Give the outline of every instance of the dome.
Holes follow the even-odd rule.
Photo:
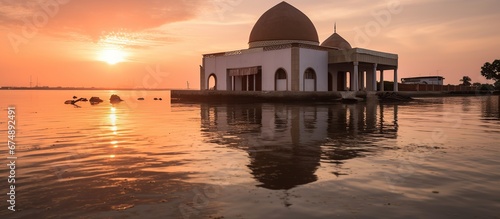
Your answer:
[[[334,33],[323,42],[320,46],[327,47],[335,48],[341,50],[350,49],[352,48],[350,44],[342,37],[338,34],[336,33],[336,29],[335,27]]]
[[[285,2],[281,2],[267,11],[258,19],[251,32],[249,39],[250,48],[272,45],[277,45],[287,43],[302,43],[315,45],[319,45],[319,38],[315,27],[311,20],[302,12],[293,6]]]

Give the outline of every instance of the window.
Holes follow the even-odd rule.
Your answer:
[[[214,73],[210,74],[210,75],[208,79],[208,90],[216,90],[217,88],[217,79],[215,74]]]
[[[309,68],[305,71],[304,78],[307,79],[316,79],[316,76],[314,70],[310,68]]]
[[[276,79],[287,79],[287,77],[286,73],[284,69],[281,68],[277,70],[276,73]]]
[[[307,68],[304,73],[303,86],[303,91],[316,91],[316,75],[315,71],[311,68]]]
[[[284,91],[288,90],[288,84],[287,75],[286,71],[282,68],[279,68],[275,73],[275,90],[278,91]]]

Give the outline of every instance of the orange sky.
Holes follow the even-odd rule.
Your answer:
[[[201,62],[201,54],[248,48],[248,37],[254,24],[262,13],[281,1],[214,0],[24,0],[0,0],[0,86],[29,86],[31,75],[34,86],[37,82],[41,86],[112,87],[185,88],[188,80],[191,88],[199,88],[199,66]],[[480,68],[485,62],[500,58],[500,29],[496,25],[500,18],[500,0],[467,1],[463,0],[428,0],[374,1],[364,0],[348,1],[314,0],[309,1],[289,0],[288,2],[304,12],[315,24],[321,42],[333,33],[333,23],[337,21],[337,31],[353,46],[399,54],[399,77],[434,75],[444,75],[446,84],[458,84],[461,77],[468,74],[474,82],[487,82],[480,74]]]

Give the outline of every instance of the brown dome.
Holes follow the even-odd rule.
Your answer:
[[[321,44],[321,46],[335,48],[341,50],[350,49],[352,48],[350,44],[345,39],[335,32]]]
[[[312,44],[317,45],[319,44],[319,38],[315,26],[307,16],[295,7],[285,2],[281,2],[264,13],[255,24],[251,32],[249,39],[250,48],[266,45],[279,44],[279,42],[295,42]]]

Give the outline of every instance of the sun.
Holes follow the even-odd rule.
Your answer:
[[[126,53],[122,50],[119,48],[106,48],[101,51],[100,51],[99,55],[98,60],[108,63],[110,65],[112,65],[125,61]]]

